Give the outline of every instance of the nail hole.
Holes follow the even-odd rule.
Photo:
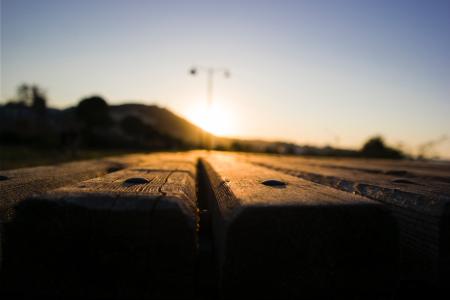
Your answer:
[[[9,179],[7,176],[0,175],[0,181],[1,181]]]
[[[286,185],[286,183],[278,180],[272,179],[268,179],[270,180],[266,180],[261,183],[265,185],[267,186],[274,187],[285,187]]]
[[[144,178],[138,177],[132,177],[134,178],[129,178],[125,180],[125,183],[130,184],[145,184],[150,182],[149,180]]]

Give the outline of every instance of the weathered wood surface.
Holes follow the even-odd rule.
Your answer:
[[[74,184],[81,181],[96,177],[122,169],[129,165],[136,165],[143,159],[144,155],[128,155],[130,156],[114,157],[97,160],[90,160],[66,163],[55,165],[16,169],[14,170],[0,170],[0,219],[6,222],[13,214],[12,207],[27,197],[66,185]]]
[[[370,290],[372,293],[391,288],[396,276],[397,247],[396,224],[389,212],[379,203],[357,195],[340,191],[265,168],[238,161],[230,155],[213,154],[205,156],[202,160],[210,188],[209,202],[219,260],[222,294],[227,299],[249,296],[253,298],[283,298],[290,297],[299,298],[310,293],[331,293],[338,292],[352,293]],[[267,186],[262,183],[266,180],[277,180],[284,182],[287,186]]]
[[[450,220],[450,163],[351,159],[323,159],[280,156],[195,151],[191,152],[135,155],[0,172],[0,216],[5,221],[1,230],[4,256],[0,282],[0,297],[6,295],[87,298],[126,298],[141,296],[149,298],[190,298],[194,285],[214,291],[215,274],[194,274],[194,260],[197,255],[197,271],[214,273],[214,268],[200,265],[214,263],[213,248],[218,252],[224,298],[248,296],[254,298],[301,296],[313,292],[337,289],[376,291],[389,286],[396,278],[396,239],[400,238],[403,279],[440,281],[444,287],[450,278]],[[196,178],[199,157],[203,157],[200,166],[200,207],[203,218],[199,235],[196,202]],[[260,183],[268,178],[285,182],[288,186],[267,186]],[[207,234],[211,213],[214,231],[213,242]],[[214,242],[216,247],[203,246]]]
[[[195,181],[196,175],[196,157],[188,154],[182,155],[146,156],[138,165],[29,198],[21,202],[15,207],[16,213],[12,221],[7,224],[7,235],[5,240],[3,278],[8,293],[17,293],[34,297],[38,295],[62,297],[101,298],[132,298],[136,297],[164,299],[178,297],[189,298],[193,295],[197,221]]]
[[[175,154],[161,153],[158,153],[149,155],[137,154],[113,157],[103,159],[72,162],[55,165],[16,169],[14,170],[0,170],[0,229],[2,224],[9,221],[14,216],[14,207],[26,198],[41,193],[66,185],[74,184],[78,182],[120,170],[128,166],[135,166],[145,162],[150,157],[164,159],[174,159],[181,156],[191,161],[196,154],[192,153]],[[2,235],[3,230],[0,230],[0,270],[2,263]]]
[[[385,204],[389,207],[398,220],[403,263],[402,266],[404,279],[413,280],[428,280],[445,286],[450,280],[450,164],[443,162],[424,162],[373,160],[360,160],[306,159],[290,157],[278,157],[262,155],[244,156],[244,160],[262,166],[296,176],[314,182],[341,190],[365,196]]]
[[[0,170],[0,229],[3,227],[2,223],[10,221],[14,214],[14,206],[33,194],[41,193],[64,185],[77,183],[77,182],[98,176],[124,168],[128,164],[137,162],[138,158],[134,155],[130,155],[125,157],[116,157],[107,159],[73,162],[56,165],[16,169],[14,170]],[[2,265],[2,252],[3,230],[0,230],[0,269]]]
[[[14,206],[24,199],[33,195],[39,194],[56,188],[77,183],[81,181],[100,176],[123,169],[130,166],[137,166],[146,162],[152,159],[167,160],[182,160],[192,162],[196,162],[198,154],[194,152],[186,152],[184,153],[166,153],[136,154],[106,158],[104,159],[80,161],[47,166],[43,166],[10,170],[0,170],[0,220],[6,222],[13,217],[14,211]]]

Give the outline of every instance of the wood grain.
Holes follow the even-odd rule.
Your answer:
[[[450,281],[450,186],[446,181],[450,176],[450,169],[447,163],[400,162],[381,160],[360,161],[356,160],[308,160],[289,157],[276,157],[260,155],[245,156],[245,160],[255,164],[296,176],[316,183],[332,187],[336,189],[358,194],[386,204],[395,216],[399,224],[399,233],[401,246],[403,275],[404,279],[430,281],[431,283],[446,286]]]
[[[28,198],[17,205],[15,218],[9,223],[4,256],[4,273],[11,290],[17,292],[21,286],[27,286],[27,290],[21,291],[26,296],[34,296],[97,298],[142,298],[169,299],[182,296],[189,299],[193,295],[197,221],[195,179],[196,169],[195,160],[184,159],[178,155],[164,155],[145,159],[136,166]]]
[[[71,185],[82,181],[126,168],[151,163],[151,161],[168,162],[188,162],[195,165],[199,152],[167,153],[136,154],[106,158],[104,159],[80,161],[47,166],[43,166],[28,168],[24,168],[13,170],[0,170],[0,192],[0,219],[6,222],[13,216],[14,212],[12,208],[21,201],[28,197],[67,185]]]
[[[6,179],[0,181],[0,188],[1,192],[0,199],[0,218],[6,222],[12,217],[13,213],[12,207],[27,197],[66,185],[72,184],[122,169],[135,159],[122,157],[124,158],[114,158],[73,162],[56,165],[27,168],[12,170],[0,171],[0,175]]]
[[[312,293],[334,293],[338,291],[351,294],[369,290],[373,293],[391,288],[396,276],[397,242],[395,220],[380,204],[360,196],[340,191],[265,168],[239,161],[231,155],[213,154],[201,159],[210,185],[209,205],[212,212],[213,224],[221,274],[222,292],[225,298],[236,298],[242,296],[269,298],[273,297],[296,298]],[[262,182],[269,179],[277,180],[286,183],[285,187],[267,187]]]

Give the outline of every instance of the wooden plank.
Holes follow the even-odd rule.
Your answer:
[[[38,194],[66,185],[74,184],[84,180],[100,176],[128,167],[148,163],[153,160],[172,162],[176,162],[181,160],[195,164],[198,156],[198,152],[192,151],[191,152],[173,153],[134,154],[121,156],[111,157],[103,159],[80,161],[47,166],[43,166],[28,168],[24,168],[13,170],[0,170],[0,224],[9,222],[14,217],[14,207],[26,198]],[[2,230],[0,230],[0,269],[1,271],[2,253]]]
[[[341,190],[362,195],[386,204],[396,217],[399,224],[399,232],[403,261],[402,266],[404,278],[410,280],[424,280],[445,286],[450,282],[450,217],[450,186],[445,182],[447,173],[446,168],[442,167],[437,175],[433,175],[437,167],[434,163],[429,169],[423,162],[411,164],[410,169],[407,162],[391,163],[384,161],[365,162],[363,167],[360,162],[350,161],[348,165],[343,161],[325,160],[321,162],[316,161],[312,164],[302,159],[265,156],[248,156],[244,159],[256,164]]]
[[[14,206],[28,197],[34,194],[40,193],[68,184],[72,184],[84,180],[98,176],[124,168],[130,159],[120,158],[110,159],[96,160],[73,162],[50,166],[44,166],[11,170],[0,170],[0,229],[3,223],[7,222],[14,216]],[[0,230],[0,270],[2,265],[2,250],[3,230]]]
[[[0,171],[0,188],[1,192],[0,199],[0,219],[6,221],[12,217],[13,213],[12,207],[29,196],[40,193],[66,185],[74,184],[81,181],[96,177],[125,168],[127,165],[139,163],[139,156],[134,156],[116,157],[107,159],[91,160],[72,162],[55,165],[34,167]]]
[[[229,155],[212,154],[204,157],[201,161],[209,182],[209,205],[211,211],[216,244],[218,251],[222,293],[225,299],[235,299],[248,296],[254,298],[298,298],[312,293],[316,296],[321,293],[333,296],[337,293],[357,293],[369,291],[373,294],[392,287],[396,277],[397,241],[394,218],[380,204],[360,196],[340,191],[265,168],[242,162]],[[267,180],[281,181],[285,186],[267,186],[263,183]]]
[[[263,166],[299,176],[322,184],[332,185],[346,191],[352,192],[356,192],[368,197],[375,198],[378,194],[381,200],[387,201],[386,203],[422,212],[423,211],[436,216],[440,216],[443,208],[449,199],[450,191],[450,187],[448,184],[431,180],[427,181],[423,178],[416,180],[400,177],[396,174],[376,172],[367,172],[367,170],[375,170],[368,161],[365,170],[348,166],[337,167],[329,162],[325,164],[313,164],[305,163],[303,159],[298,159],[287,157],[255,156],[251,157],[247,157],[247,161]],[[378,191],[375,187],[385,188],[390,191],[398,190],[398,197],[392,197],[388,198]],[[375,189],[370,189],[368,185],[373,185]],[[405,194],[410,197],[404,199]]]
[[[179,155],[167,156],[151,159],[136,167],[126,169],[55,190],[23,201],[16,208],[16,215],[9,225],[4,268],[10,293],[20,292],[26,296],[37,296],[95,298],[150,298],[163,299],[181,297],[189,299],[193,295],[197,221],[195,181],[196,175],[195,160],[182,161]]]
[[[153,160],[173,162],[181,161],[186,162],[195,163],[200,152],[190,151],[192,152],[172,153],[134,154],[130,155],[112,157],[103,159],[79,161],[47,166],[43,166],[10,170],[0,170],[0,219],[6,222],[11,218],[14,212],[12,208],[21,201],[30,196],[48,191],[60,187],[77,183],[81,181],[96,177],[128,167],[149,163]]]
[[[445,161],[425,161],[403,160],[373,159],[330,159],[316,159],[310,160],[311,162],[325,166],[336,167],[340,167],[350,169],[357,169],[361,171],[365,171],[371,173],[378,173],[400,177],[413,178],[417,178],[421,180],[433,180],[450,183],[450,163]]]
[[[291,161],[297,164],[301,163],[303,165],[317,166],[358,171],[373,174],[390,175],[398,179],[407,179],[411,181],[426,182],[429,184],[446,184],[450,183],[450,163],[446,161],[424,161],[402,160],[375,159],[335,158],[330,157],[318,158],[305,157],[256,154],[241,154],[241,156],[251,158],[271,158],[276,159],[280,158],[286,162]]]

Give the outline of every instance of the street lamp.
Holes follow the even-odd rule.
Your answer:
[[[225,68],[214,68],[210,67],[194,66],[189,71],[189,72],[192,76],[196,76],[200,71],[205,71],[207,75],[207,99],[208,107],[212,107],[211,106],[213,98],[213,82],[214,74],[217,73],[221,73],[223,74],[225,78],[229,78],[231,75],[229,70]]]
[[[198,66],[193,66],[189,71],[190,75],[195,76],[201,71],[206,72],[207,76],[207,106],[209,110],[212,106],[213,94],[213,79],[215,73],[221,73],[226,78],[230,78],[230,71],[225,68],[217,68]],[[206,143],[206,147],[209,151],[212,147],[212,144],[214,144],[214,135],[205,136],[205,132],[201,131],[201,140]]]

